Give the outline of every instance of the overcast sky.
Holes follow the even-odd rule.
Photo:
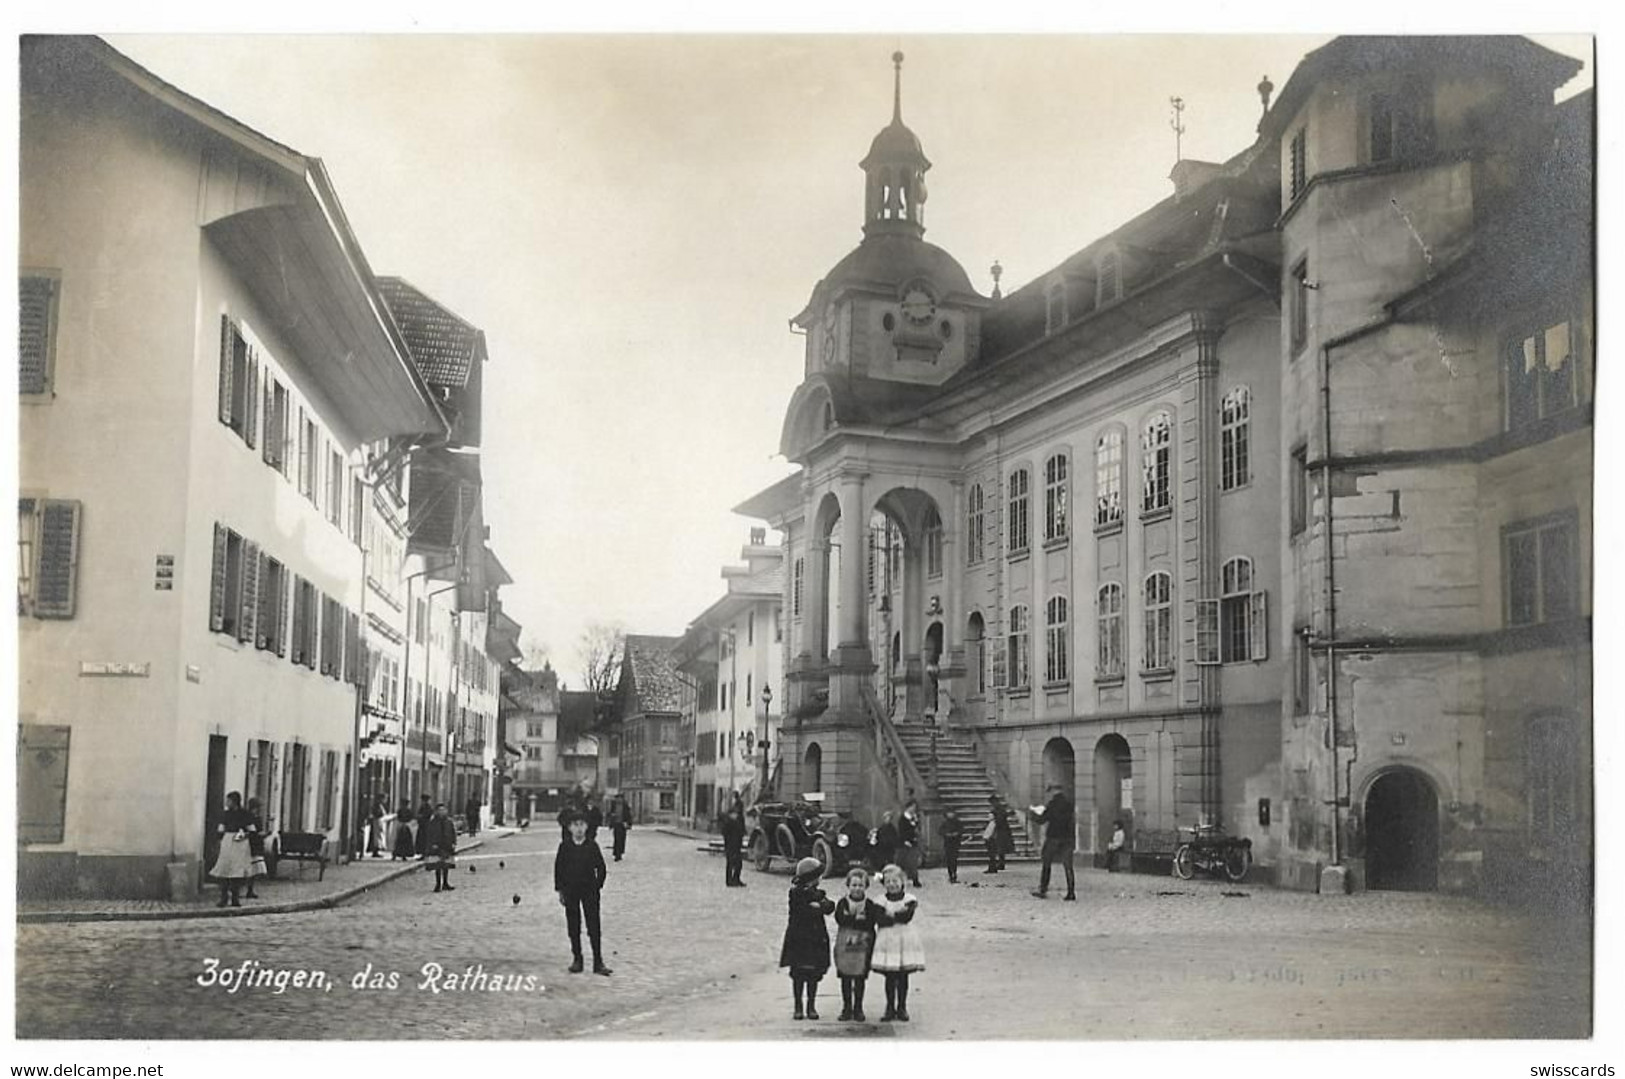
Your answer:
[[[1168,98],[1184,99],[1184,156],[1222,161],[1251,143],[1261,109],[1255,86],[1266,73],[1280,87],[1300,57],[1326,36],[1188,37],[1112,36],[510,36],[107,36],[113,45],[166,80],[277,140],[324,161],[375,272],[404,277],[486,332],[491,358],[486,374],[485,501],[493,547],[515,580],[502,592],[505,608],[577,686],[576,641],[588,622],[619,622],[632,632],[675,634],[724,591],[719,568],[736,560],[751,523],[730,508],[792,470],[776,453],[784,407],[801,374],[802,342],[787,326],[821,276],[861,239],[863,153],[891,114],[893,49],[904,50],[903,113],[931,160],[926,237],[956,255],[984,294],[997,257],[1008,292],[1167,195],[1175,151]],[[1589,61],[1588,39],[1540,39]]]

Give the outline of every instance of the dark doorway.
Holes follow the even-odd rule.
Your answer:
[[[203,872],[207,873],[208,868],[214,864],[219,852],[219,841],[217,827],[223,814],[226,789],[227,737],[211,735],[209,739],[206,779],[203,860]]]
[[[1371,786],[1365,800],[1366,887],[1376,890],[1432,891],[1437,889],[1439,833],[1437,796],[1431,783],[1419,773],[1409,769],[1399,769],[1380,776]]]
[[[1130,835],[1133,831],[1133,778],[1131,749],[1125,739],[1118,734],[1108,734],[1096,743],[1093,763],[1096,824],[1095,851],[1103,852],[1112,832],[1114,820],[1121,820]],[[1051,765],[1046,759],[1046,773]]]

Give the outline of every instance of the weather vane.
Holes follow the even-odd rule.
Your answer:
[[[1176,163],[1182,160],[1181,137],[1186,130],[1182,123],[1182,114],[1185,108],[1185,103],[1181,97],[1175,96],[1169,99],[1173,115],[1170,119],[1170,126],[1176,137]]]

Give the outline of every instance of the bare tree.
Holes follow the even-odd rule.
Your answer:
[[[621,664],[624,652],[624,628],[615,623],[595,623],[588,625],[577,642],[577,658],[584,682],[584,689],[594,692],[601,698],[614,692],[619,683]]]
[[[521,642],[522,668],[528,671],[539,671],[550,663],[550,650],[547,644],[527,635]]]

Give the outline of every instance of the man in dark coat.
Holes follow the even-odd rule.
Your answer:
[[[943,843],[945,864],[949,883],[957,883],[960,845],[962,840],[962,825],[957,815],[951,808],[944,814],[943,825]]]
[[[885,866],[894,862],[899,840],[899,831],[893,820],[893,815],[889,810],[883,813],[881,822],[875,831],[875,835],[871,845],[871,859],[873,871],[878,874]]]
[[[415,838],[415,852],[419,859],[423,859],[426,855],[426,826],[434,815],[434,806],[428,794],[424,793],[420,797],[420,801],[413,818],[418,822],[418,826]]]
[[[1074,808],[1061,785],[1052,783],[1048,786],[1049,799],[1045,806],[1035,814],[1043,821],[1045,828],[1045,839],[1041,850],[1042,864],[1039,888],[1031,894],[1045,899],[1049,885],[1052,864],[1059,860],[1065,872],[1067,884],[1066,900],[1075,900],[1075,874],[1073,859],[1075,845]]]
[[[989,795],[990,819],[993,834],[986,839],[988,866],[984,873],[996,873],[1005,869],[1005,856],[1014,846],[1009,820],[1009,810],[995,792]]]
[[[565,912],[573,959],[569,969],[570,974],[584,971],[581,932],[584,919],[594,958],[593,972],[606,977],[613,972],[603,961],[600,916],[600,893],[607,877],[607,869],[600,848],[587,834],[587,823],[585,817],[572,815],[567,825],[568,835],[560,844],[554,866],[555,888]]]
[[[478,833],[481,813],[481,802],[478,796],[470,794],[465,805],[465,829],[467,834],[472,836]]]
[[[630,807],[623,795],[618,793],[610,799],[606,822],[611,830],[613,838],[612,854],[615,861],[621,861],[625,852],[627,831],[630,826]]]
[[[897,853],[899,864],[911,884],[920,887],[919,868],[921,863],[919,811],[918,804],[911,794],[897,821],[898,849]]]
[[[587,825],[587,837],[595,842],[597,830],[603,822],[602,814],[596,805],[590,802],[584,789],[577,788],[558,817],[563,837],[567,838],[569,834],[569,822],[574,817],[580,817]]]
[[[725,887],[746,887],[741,878],[742,874],[745,827],[742,803],[737,798],[721,819],[720,826],[725,858]]]

